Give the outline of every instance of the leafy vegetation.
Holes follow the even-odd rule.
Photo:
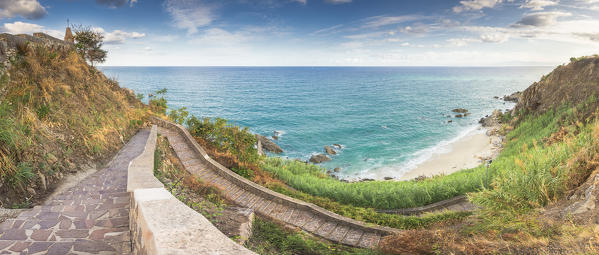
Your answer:
[[[368,255],[383,254],[375,250],[352,248],[337,244],[321,241],[302,232],[284,228],[279,224],[260,218],[256,218],[253,223],[252,236],[249,241],[248,248],[260,254],[269,255],[301,255],[350,254],[359,254]]]
[[[226,120],[221,118],[217,118],[213,121],[209,118],[199,119],[193,116],[187,120],[187,125],[190,132],[193,136],[201,137],[202,138],[211,145],[233,154],[242,162],[255,163],[259,159],[257,150],[254,146],[256,143],[256,137],[250,133],[248,127],[242,128],[231,124]]]
[[[94,31],[91,27],[81,26],[81,25],[74,28],[74,34],[75,46],[79,54],[85,59],[89,61],[92,67],[93,67],[95,63],[103,63],[106,59],[107,51],[102,49],[103,41],[104,37],[100,31]]]

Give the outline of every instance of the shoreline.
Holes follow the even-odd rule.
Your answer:
[[[463,137],[448,145],[450,151],[446,152],[433,154],[429,159],[419,164],[414,168],[408,171],[394,180],[401,181],[406,181],[424,177],[432,177],[438,175],[446,175],[463,170],[476,167],[488,160],[493,159],[498,155],[502,148],[501,144],[504,137],[496,134],[497,126],[486,127],[482,125]]]

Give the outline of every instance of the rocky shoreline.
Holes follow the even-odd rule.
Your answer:
[[[477,155],[478,163],[481,164],[497,157],[501,151],[505,137],[504,135],[505,131],[503,125],[504,114],[514,110],[506,109],[505,112],[499,109],[495,109],[491,114],[484,117],[479,120],[479,124],[486,130],[485,134],[488,138],[490,143],[490,148],[482,155]],[[343,146],[339,144],[334,144],[330,145],[325,145],[323,149],[323,153],[312,155],[307,161],[296,159],[294,160],[309,164],[319,164],[325,162],[331,161],[333,156],[337,155],[339,150],[343,150]],[[283,149],[274,142],[273,140],[278,140],[278,136],[275,131],[272,141],[269,137],[256,134],[258,142],[258,147],[261,154],[263,150],[275,153],[282,153]],[[344,182],[355,182],[376,181],[372,178],[368,178],[346,179],[340,176],[342,168],[336,167],[333,169],[329,169],[325,172],[330,176]],[[495,99],[517,103],[521,97],[522,92],[518,91],[500,98],[496,95]],[[470,112],[464,108],[456,108],[450,111],[455,115],[447,115],[447,117],[463,118],[469,116]],[[388,176],[382,176],[382,180],[390,181],[405,180],[404,178],[396,178]],[[411,178],[411,180],[424,180],[432,176],[421,175]],[[448,120],[449,124],[453,120]]]

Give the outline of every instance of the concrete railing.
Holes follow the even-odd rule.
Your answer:
[[[227,237],[215,227],[202,215],[187,206],[172,195],[153,174],[154,162],[154,155],[157,139],[157,128],[153,125],[148,138],[143,153],[130,162],[128,169],[128,179],[127,190],[131,193],[130,224],[133,254],[234,254],[238,255],[255,254]]]
[[[468,203],[467,195],[460,195],[455,197],[424,206],[410,208],[396,209],[382,210],[384,209],[378,209],[375,211],[382,213],[394,214],[407,215],[416,215],[428,212],[440,211],[446,209],[448,209],[455,205],[463,203]]]
[[[257,184],[235,173],[222,165],[211,158],[202,147],[198,144],[185,127],[177,124],[154,117],[151,117],[151,121],[161,127],[169,129],[176,132],[183,137],[193,150],[201,155],[200,160],[204,161],[205,165],[219,175],[245,190],[250,192],[257,196],[301,210],[307,211],[329,221],[340,223],[349,227],[359,229],[365,232],[376,232],[383,236],[400,233],[400,230],[387,227],[368,225],[364,223],[350,218],[344,217],[324,209],[311,203],[304,202],[273,191]]]

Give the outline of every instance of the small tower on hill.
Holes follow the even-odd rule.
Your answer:
[[[71,30],[69,26],[67,26],[65,33],[64,41],[67,42],[74,43],[74,38]]]

